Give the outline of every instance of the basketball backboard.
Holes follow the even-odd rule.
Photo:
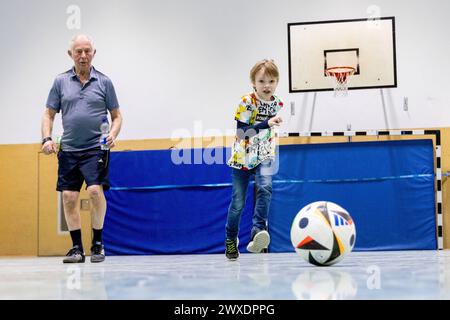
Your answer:
[[[329,68],[346,66],[354,68],[355,71],[349,80],[348,86],[349,90],[354,89],[384,88],[397,87],[395,40],[395,17],[381,17],[374,19],[359,19],[292,23],[288,23],[289,69],[289,92],[327,91],[334,90],[333,83],[325,71]]]

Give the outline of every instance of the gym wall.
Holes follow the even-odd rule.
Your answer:
[[[350,124],[353,130],[446,127],[450,126],[450,96],[448,74],[450,66],[448,41],[444,41],[450,22],[446,14],[450,11],[450,2],[446,0],[418,1],[402,0],[393,1],[383,0],[375,2],[347,0],[337,2],[326,0],[311,1],[303,0],[231,0],[227,1],[195,0],[174,1],[158,0],[89,0],[65,1],[44,0],[36,1],[3,1],[0,5],[0,28],[7,31],[0,34],[0,40],[4,43],[0,67],[8,76],[0,79],[1,91],[0,144],[40,143],[40,122],[49,90],[56,75],[69,69],[72,63],[67,53],[69,41],[76,33],[87,33],[93,37],[97,51],[93,64],[113,80],[124,115],[123,140],[168,139],[177,130],[185,136],[232,135],[227,131],[234,129],[233,112],[242,94],[250,91],[249,71],[255,62],[264,58],[273,58],[279,66],[281,78],[277,91],[287,107],[284,113],[286,131],[342,131]],[[288,66],[287,23],[364,18],[371,19],[377,16],[395,16],[398,88],[382,90],[354,90],[344,99],[335,99],[332,92],[289,94],[288,89]],[[54,131],[55,135],[62,133],[59,114]],[[295,104],[295,115],[290,115],[290,102]],[[405,96],[408,101],[407,109],[404,105]]]
[[[24,144],[20,145],[0,145],[0,256],[11,255],[27,255],[36,256],[39,252],[39,238],[51,237],[45,234],[38,235],[38,230],[57,230],[51,225],[53,221],[39,219],[39,193],[55,194],[53,198],[56,203],[56,192],[54,188],[55,181],[47,181],[50,186],[47,190],[39,190],[38,185],[43,183],[46,177],[40,177],[41,181],[39,183],[38,164],[38,153],[41,147],[37,144]],[[167,139],[157,139],[153,140],[139,140],[119,141],[116,150],[166,150],[174,146],[174,141]],[[443,177],[443,215],[444,237],[444,248],[450,248],[450,229],[449,211],[450,195],[447,178]],[[186,139],[182,141],[177,141],[176,145],[180,148],[192,146],[209,147],[226,145],[226,141],[229,141],[230,137],[217,137],[213,139]],[[441,128],[442,162],[442,172],[450,171],[450,155],[449,151],[450,128]],[[298,138],[280,138],[280,144],[311,143],[319,143],[324,142],[324,137]],[[326,142],[346,142],[347,137],[327,137]],[[412,137],[380,137],[379,140],[407,139]],[[370,137],[355,137],[353,141],[371,141]],[[89,218],[88,213],[82,219]],[[48,225],[39,225],[39,221]],[[57,173],[53,172],[54,178]],[[55,208],[54,217],[57,213]],[[53,203],[53,208],[57,207]]]

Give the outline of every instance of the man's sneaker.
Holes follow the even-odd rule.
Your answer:
[[[91,254],[90,261],[93,263],[103,262],[105,259],[104,245],[100,242],[96,242],[92,245],[91,250]]]
[[[226,247],[226,252],[225,250],[226,257],[230,260],[235,260],[239,257],[239,253],[238,246],[239,240],[237,239],[226,239],[225,245]]]
[[[270,236],[268,232],[266,230],[262,230],[255,234],[252,239],[247,246],[247,250],[252,253],[259,253],[263,252],[264,249],[268,248],[268,246],[270,242]]]
[[[67,256],[63,259],[63,263],[84,263],[85,261],[85,256],[84,252],[81,251],[80,247],[76,245],[72,248],[69,251],[66,255]]]

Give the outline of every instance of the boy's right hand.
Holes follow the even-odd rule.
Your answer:
[[[280,125],[282,122],[283,121],[281,117],[280,116],[277,116],[270,118],[268,122],[268,125],[271,127],[276,126],[280,126]]]

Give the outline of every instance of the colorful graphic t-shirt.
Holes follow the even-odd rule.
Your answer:
[[[233,144],[231,157],[228,162],[228,165],[233,168],[245,170],[251,170],[267,159],[273,159],[275,156],[275,133],[273,128],[261,129],[256,135],[241,139],[237,134]],[[235,120],[251,125],[255,125],[264,121],[276,115],[279,110],[283,107],[283,103],[275,94],[272,101],[265,101],[258,99],[254,93],[243,96],[236,111]]]

